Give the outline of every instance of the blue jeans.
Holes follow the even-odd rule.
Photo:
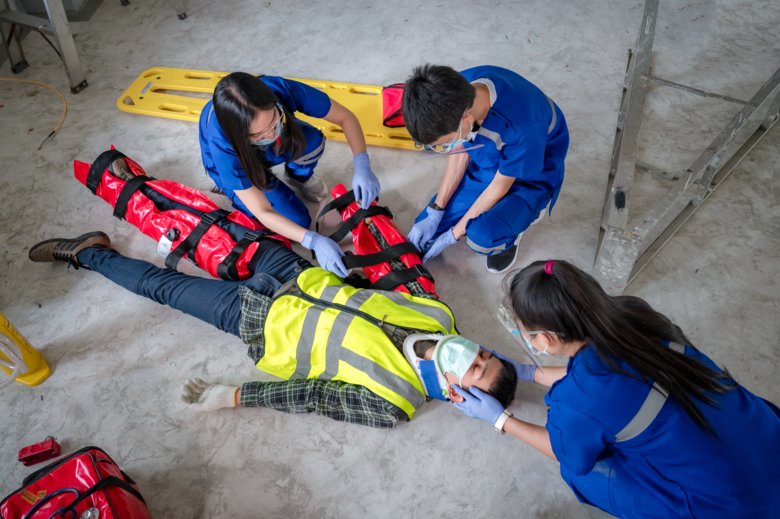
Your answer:
[[[79,262],[113,282],[134,293],[171,307],[209,323],[223,331],[238,336],[241,306],[238,287],[244,285],[270,298],[281,285],[295,278],[302,270],[311,266],[309,262],[276,241],[264,240],[260,245],[257,254],[261,254],[252,277],[240,282],[201,278],[159,267],[145,261],[126,257],[111,249],[92,247],[83,250],[76,255]]]

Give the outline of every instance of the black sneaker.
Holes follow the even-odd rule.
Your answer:
[[[516,261],[518,248],[516,243],[503,252],[487,256],[487,271],[491,273],[501,273],[509,269]]]
[[[77,254],[81,251],[87,248],[96,246],[106,248],[110,245],[110,237],[101,231],[87,233],[73,239],[57,238],[42,241],[32,246],[29,251],[29,259],[35,262],[51,262],[60,261],[65,262],[77,268],[89,268],[77,261]]]

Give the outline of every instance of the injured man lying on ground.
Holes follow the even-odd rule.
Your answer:
[[[249,346],[248,354],[259,369],[283,379],[275,382],[247,382],[237,388],[194,379],[185,384],[183,398],[195,409],[210,410],[225,407],[267,407],[290,413],[314,412],[341,421],[387,429],[412,418],[417,408],[431,398],[458,401],[462,399],[450,385],[479,388],[495,397],[506,407],[514,397],[517,380],[513,365],[457,334],[452,310],[429,292],[407,293],[356,288],[330,272],[314,266],[276,240],[263,240],[254,275],[243,281],[228,281],[191,276],[125,256],[110,248],[110,238],[97,230],[72,239],[54,238],[35,244],[28,253],[32,262],[62,262],[95,272],[130,291],[196,317],[242,339]]]

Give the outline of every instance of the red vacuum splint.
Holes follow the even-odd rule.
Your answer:
[[[361,209],[355,201],[353,191],[347,191],[343,184],[338,184],[331,191],[334,200],[325,206],[318,217],[318,222],[329,210],[337,210],[344,223],[329,237],[338,242],[352,231],[355,254],[345,256],[344,263],[347,268],[361,267],[371,283],[369,289],[392,290],[409,293],[411,284],[416,282],[422,290],[436,295],[435,284],[432,276],[423,265],[418,251],[399,230],[394,223],[392,214],[387,207],[379,206],[375,200],[368,209]]]
[[[114,207],[114,216],[127,221],[158,242],[158,252],[166,256],[166,267],[176,270],[181,258],[187,258],[213,276],[228,280],[241,280],[249,277],[254,269],[253,260],[265,239],[275,239],[290,247],[289,240],[268,230],[256,220],[239,211],[229,212],[219,208],[207,195],[195,189],[170,180],[159,180],[147,175],[140,165],[112,147],[101,154],[92,165],[74,160],[74,176],[95,194]]]

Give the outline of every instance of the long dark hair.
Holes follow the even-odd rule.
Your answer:
[[[234,72],[221,79],[216,86],[213,96],[213,106],[218,122],[236,153],[245,172],[254,185],[261,189],[268,189],[270,181],[270,167],[265,162],[260,151],[250,141],[250,125],[258,111],[273,110],[278,103],[284,109],[286,122],[281,135],[281,150],[290,150],[292,159],[299,157],[305,149],[306,141],[302,131],[288,110],[284,107],[266,84],[256,76],[242,72]]]
[[[507,277],[505,285],[515,314],[525,327],[536,330],[546,330],[556,333],[562,341],[588,341],[609,369],[648,382],[653,379],[671,396],[700,427],[712,433],[712,427],[695,404],[694,399],[714,406],[715,402],[708,392],[723,393],[735,389],[736,383],[727,371],[714,371],[697,360],[664,347],[663,340],[692,345],[680,328],[640,298],[631,296],[609,296],[594,278],[567,262],[558,260],[553,263],[538,261]],[[617,363],[621,359],[638,371],[639,377],[621,368]]]

